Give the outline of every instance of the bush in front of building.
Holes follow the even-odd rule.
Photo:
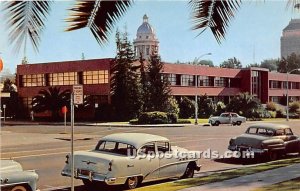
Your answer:
[[[271,111],[276,111],[278,107],[277,107],[276,103],[272,102],[268,102],[266,105],[266,110]]]
[[[300,101],[295,101],[291,103],[289,103],[289,111],[292,113],[296,113],[300,114]]]
[[[177,122],[177,124],[191,124],[191,121],[187,119],[178,119]]]
[[[155,111],[153,112],[145,112],[141,113],[138,119],[138,123],[141,124],[167,124],[168,122],[168,118],[167,113],[163,112]]]
[[[268,111],[268,113],[269,113],[271,118],[276,118],[277,114],[277,111]]]

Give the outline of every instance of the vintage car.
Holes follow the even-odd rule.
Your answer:
[[[13,160],[1,160],[0,166],[0,173],[1,183],[0,187],[2,191],[36,191],[37,187],[38,174],[33,170],[24,171],[19,163]]]
[[[228,149],[232,151],[251,151],[255,156],[259,155],[266,156],[271,160],[275,160],[282,155],[289,153],[300,153],[300,138],[294,134],[289,126],[281,124],[263,123],[257,124],[252,125],[247,129],[245,133],[241,135],[230,140]]]
[[[240,125],[244,122],[246,122],[246,118],[242,116],[240,116],[236,113],[228,112],[224,113],[223,113],[219,116],[213,116],[209,118],[209,124],[211,124],[213,126],[218,126],[220,124],[225,124]]]
[[[94,150],[88,151],[78,151],[74,153],[74,161],[75,173],[74,177],[77,179],[81,179],[86,187],[94,187],[100,183],[106,185],[124,185],[129,189],[136,188],[140,183],[169,178],[192,178],[195,170],[199,171],[201,166],[196,165],[197,159],[193,159],[189,157],[191,155],[178,155],[179,151],[187,154],[188,150],[175,146],[171,146],[170,141],[164,137],[150,134],[138,133],[118,133],[106,136],[100,139]],[[70,161],[71,155],[66,155],[66,164],[61,173],[62,175],[71,177],[71,166]]]

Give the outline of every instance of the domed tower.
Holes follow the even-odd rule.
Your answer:
[[[134,46],[135,53],[135,57],[138,59],[140,56],[140,54],[142,54],[144,59],[146,59],[150,58],[150,55],[153,54],[158,54],[159,44],[158,46],[159,42],[158,39],[156,37],[155,32],[153,28],[148,22],[148,18],[146,14],[143,17],[143,21],[142,25],[138,28],[136,38],[133,42]]]

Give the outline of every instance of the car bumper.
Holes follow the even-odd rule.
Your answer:
[[[99,182],[103,182],[107,184],[108,185],[117,185],[124,184],[126,180],[125,178],[108,177],[105,175],[93,172],[90,171],[88,174],[80,174],[78,169],[76,169],[74,174],[74,178],[79,179],[86,179],[91,181],[91,182],[95,181]],[[71,177],[71,175],[70,171],[66,170],[63,170],[61,173],[62,177],[63,176]]]
[[[250,147],[242,146],[233,145],[229,145],[228,148],[229,150],[234,151],[246,151],[250,153],[253,152],[251,153],[262,155],[268,152],[268,149],[259,149]]]

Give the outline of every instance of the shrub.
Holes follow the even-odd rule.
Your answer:
[[[277,106],[276,103],[272,102],[268,102],[266,105],[266,110],[271,111],[276,111],[277,110]]]
[[[190,120],[186,119],[178,119],[177,122],[177,124],[189,124],[192,122]]]
[[[168,122],[168,117],[166,113],[164,112],[155,111],[153,112],[144,112],[140,114],[138,121],[139,124],[167,124]]]
[[[177,123],[178,117],[179,116],[175,113],[167,113],[168,121],[170,123]]]
[[[269,115],[270,113],[271,118],[276,118],[277,112],[275,111],[269,111]]]
[[[276,116],[277,118],[281,118],[286,116],[285,111],[283,109],[280,109],[276,110]]]
[[[297,113],[297,109],[298,111],[300,108],[300,102],[299,101],[297,102],[293,101],[295,102],[290,103],[289,106],[289,111],[292,113]]]
[[[135,125],[139,124],[139,123],[138,119],[133,119],[129,121],[129,124]]]

